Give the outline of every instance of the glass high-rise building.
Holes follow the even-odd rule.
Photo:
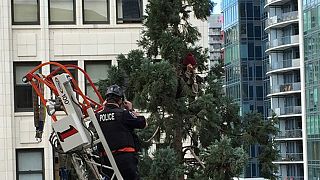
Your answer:
[[[303,0],[303,10],[304,48],[304,56],[305,78],[305,87],[306,109],[306,123],[307,145],[307,167],[308,171],[306,177],[310,180],[316,180],[320,179],[320,103],[319,99],[320,87],[320,72],[319,68],[320,64],[320,1]]]
[[[300,46],[301,43],[299,37],[303,34],[299,32],[299,13],[300,9],[298,6],[300,0],[267,0],[264,7],[268,16],[265,22],[265,30],[268,35],[268,39],[266,51],[269,57],[269,66],[267,74],[270,78],[270,91],[268,95],[271,99],[271,106],[272,112],[269,113],[269,117],[273,111],[279,119],[278,127],[280,131],[275,140],[278,144],[278,149],[280,153],[280,157],[274,163],[278,165],[278,173],[279,179],[296,179],[300,180],[304,179],[303,136],[302,103],[301,79]]]
[[[268,102],[266,94],[268,81],[265,80],[264,59],[267,59],[264,53],[264,48],[265,44],[263,40],[267,38],[266,37],[263,31],[263,25],[262,21],[264,18],[263,7],[260,1],[252,0],[223,0],[222,4],[222,8],[224,19],[223,25],[224,37],[224,44],[223,48],[224,52],[225,76],[225,87],[227,96],[235,100],[239,104],[240,110],[240,116],[248,112],[255,111],[262,113],[266,118],[267,112]],[[258,145],[252,145],[249,149],[250,161],[244,173],[244,177],[260,177],[259,162],[257,161],[258,153]]]

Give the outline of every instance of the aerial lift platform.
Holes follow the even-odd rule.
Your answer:
[[[95,114],[96,113],[104,108],[103,104],[104,100],[88,75],[83,69],[75,65],[62,65],[56,62],[47,62],[37,66],[25,75],[23,82],[31,84],[34,91],[34,106],[41,107],[40,109],[46,108],[46,114],[51,117],[53,133],[49,139],[55,149],[61,149],[63,154],[64,153],[70,154],[72,158],[72,163],[79,180],[91,180],[93,175],[97,179],[105,179],[99,170],[99,168],[105,168],[112,169],[114,173],[111,179],[123,180],[110,149],[101,129]],[[83,92],[79,87],[77,82],[68,69],[75,69],[82,73],[87,81],[93,89],[99,100],[99,103],[87,96]],[[97,162],[93,160],[100,157],[93,153],[93,148],[98,143],[102,144],[111,165],[110,167]],[[45,121],[44,120],[35,123],[36,129],[36,137],[41,140]],[[46,75],[37,72],[44,66],[55,66],[57,69]],[[44,86],[51,90],[51,97],[45,99],[44,91]],[[92,122],[94,128],[94,132],[99,136],[94,136],[93,132],[88,126],[88,122]],[[61,110],[65,114],[57,117],[56,111]],[[42,110],[39,109],[35,115],[44,114]]]

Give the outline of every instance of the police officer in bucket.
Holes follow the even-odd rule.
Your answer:
[[[116,162],[121,174],[125,180],[140,180],[137,167],[138,163],[137,152],[139,147],[136,136],[133,129],[143,129],[148,125],[144,116],[139,116],[137,112],[136,113],[132,107],[132,103],[124,99],[124,94],[121,88],[117,85],[113,85],[107,88],[105,105],[104,109],[96,114],[96,116],[108,144],[112,152]],[[107,157],[104,151],[100,152],[102,158],[103,164],[110,165]],[[107,177],[111,178],[113,171],[105,168],[104,167],[102,171]]]

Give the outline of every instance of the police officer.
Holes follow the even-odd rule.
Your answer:
[[[131,102],[124,100],[124,95],[122,89],[117,85],[113,85],[108,88],[106,94],[105,108],[101,111],[96,114],[97,119],[100,125],[107,142],[112,152],[120,172],[124,179],[125,180],[139,180],[139,178],[137,166],[138,162],[137,153],[137,143],[135,139],[134,129],[144,129],[147,125],[146,120],[144,116],[140,116],[133,110]],[[107,157],[104,151],[102,153],[104,164],[110,165]],[[111,177],[114,172],[104,168],[103,171],[107,176]]]

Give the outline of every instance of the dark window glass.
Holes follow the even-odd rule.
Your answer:
[[[250,17],[248,18],[253,17],[253,5],[254,4],[250,3],[245,4],[247,5],[247,17]]]
[[[26,112],[33,111],[32,93],[33,93],[31,84],[24,83],[22,82],[22,78],[30,71],[38,65],[40,63],[35,62],[31,62],[25,63],[27,62],[14,62],[13,66],[14,70],[14,85],[15,83],[14,89],[14,93],[15,111],[18,112]]]
[[[260,6],[254,6],[254,17],[257,19],[261,18],[260,17]]]
[[[262,78],[262,66],[256,66],[256,78],[257,80],[261,80]]]
[[[255,25],[254,30],[255,37],[261,37],[261,27],[260,26],[256,26]]]
[[[76,23],[75,16],[75,0],[49,0],[49,23],[52,24],[74,24]]]
[[[257,173],[256,168],[257,166],[254,162],[252,165],[252,177],[256,177],[257,175],[257,174],[256,171]]]
[[[252,23],[248,23],[247,26],[247,33],[248,37],[254,37],[253,26],[253,24]]]
[[[117,0],[117,23],[124,23],[137,22],[141,22],[142,20],[142,0]]]
[[[243,83],[242,86],[242,95],[244,99],[247,99],[248,97],[248,84],[247,83]]]
[[[262,53],[261,46],[255,46],[255,57],[257,58],[261,58],[262,57]]]
[[[249,86],[249,99],[252,100],[254,95],[253,94],[253,86]]]
[[[12,0],[12,24],[15,25],[38,25],[40,24],[39,9],[39,1],[37,0]]]
[[[254,56],[254,51],[255,47],[254,49],[254,43],[248,43],[248,56],[249,58],[253,58]]]
[[[262,100],[263,98],[263,86],[256,86],[256,95],[258,100]]]
[[[240,3],[240,17],[246,17],[246,12],[245,3]]]
[[[257,106],[257,112],[263,114],[264,113],[263,110],[263,106]]]

